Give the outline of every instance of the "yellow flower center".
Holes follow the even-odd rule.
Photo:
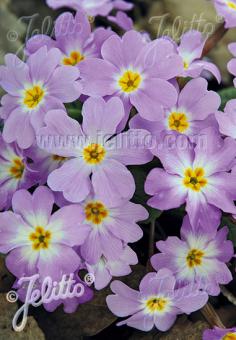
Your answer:
[[[83,157],[86,163],[93,165],[99,164],[100,163],[104,160],[106,153],[106,151],[103,146],[98,144],[93,143],[88,146],[84,148],[83,153]]]
[[[85,59],[84,54],[83,56],[80,52],[76,51],[72,51],[74,52],[71,52],[69,57],[64,57],[63,62],[64,65],[75,66],[79,63]]]
[[[194,169],[188,168],[190,169],[186,169],[184,174],[185,176],[184,180],[183,178],[183,183],[186,187],[198,192],[199,191],[204,187],[207,185],[207,180],[204,176],[205,173],[203,168],[198,168]]]
[[[204,255],[204,252],[198,249],[191,249],[188,254],[186,258],[187,263],[190,268],[192,268],[196,266],[200,266],[202,262],[202,259]]]
[[[236,340],[236,333],[235,332],[233,333],[228,333],[221,339],[224,340]]]
[[[108,215],[108,211],[104,205],[100,202],[99,202],[93,201],[95,202],[89,202],[85,207],[85,212],[86,220],[91,222],[95,224],[101,224],[103,221]]]
[[[184,68],[186,71],[189,67],[189,62],[185,61],[183,61],[184,63]]]
[[[45,92],[40,86],[36,85],[31,88],[32,89],[25,90],[24,103],[24,105],[28,107],[29,109],[33,109],[37,107],[43,99],[45,95]]]
[[[48,249],[51,238],[51,232],[46,230],[42,227],[38,226],[37,228],[36,226],[35,232],[31,233],[29,236],[30,241],[32,241],[32,247],[33,249],[38,251],[42,249]]]
[[[130,93],[135,91],[139,88],[142,81],[142,78],[140,74],[139,73],[128,70],[121,76],[118,82],[119,85],[122,91],[126,93]]]
[[[231,1],[228,1],[227,4],[230,9],[236,10],[236,4]]]
[[[146,303],[146,307],[148,308],[149,312],[153,313],[157,311],[160,312],[161,312],[166,308],[168,301],[167,299],[156,297],[149,299]]]
[[[168,119],[169,127],[171,130],[175,130],[181,133],[185,132],[188,129],[189,125],[186,115],[184,113],[174,112],[172,113],[171,113]]]
[[[25,168],[25,166],[21,158],[16,158],[12,160],[12,165],[9,170],[10,174],[13,178],[18,179],[18,180],[22,178]]]
[[[53,155],[52,157],[53,161],[58,162],[62,162],[68,159],[66,158],[68,157],[57,156],[59,155]]]

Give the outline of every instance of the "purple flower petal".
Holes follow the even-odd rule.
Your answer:
[[[94,189],[95,193],[106,203],[110,205],[114,205],[119,202],[123,199],[129,200],[133,195],[135,190],[135,185],[134,180],[131,174],[124,165],[115,160],[110,159],[108,160],[104,160],[100,167],[96,169],[92,176],[92,182]]]
[[[83,106],[83,130],[86,135],[92,137],[98,137],[98,134],[101,133],[107,138],[108,138],[116,133],[117,127],[121,121],[125,114],[123,104],[121,100],[117,97],[109,99],[106,103],[105,100],[101,98],[90,98],[86,100]]]
[[[91,171],[89,167],[86,166],[86,164],[78,159],[73,159],[64,163],[61,168],[57,169],[50,174],[48,178],[48,184],[51,189],[55,191],[61,191],[66,199],[71,202],[76,203],[80,202],[86,198],[89,194],[91,190],[91,183],[89,177]]]

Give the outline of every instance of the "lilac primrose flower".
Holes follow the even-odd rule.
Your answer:
[[[32,195],[27,190],[19,190],[14,195],[12,201],[13,212],[9,211],[0,214],[0,252],[8,255],[6,259],[6,264],[9,270],[17,277],[30,276],[39,272],[41,280],[49,275],[53,280],[60,280],[63,274],[70,274],[77,270],[81,262],[80,258],[72,248],[72,247],[83,243],[86,235],[83,233],[83,229],[79,230],[78,225],[81,221],[79,215],[81,207],[75,205],[71,205],[60,209],[51,216],[54,200],[52,192],[47,187],[38,187]]]
[[[161,145],[152,151],[162,162],[164,169],[157,168],[152,170],[148,176],[145,185],[145,189],[147,193],[153,196],[148,202],[149,205],[160,210],[166,210],[179,207],[186,202],[186,209],[192,225],[196,225],[200,221],[206,230],[210,230],[219,224],[219,219],[221,214],[220,209],[225,212],[236,214],[236,207],[233,202],[236,198],[236,179],[235,174],[228,173],[232,168],[236,153],[235,141],[231,138],[221,139],[217,131],[211,128],[207,128],[200,133],[195,148],[190,144],[186,143],[183,145],[179,143],[179,138],[173,134],[168,136]]]
[[[46,127],[41,129],[38,134],[38,146],[55,155],[71,158],[63,164],[64,165],[50,174],[48,178],[48,184],[52,190],[63,192],[64,197],[69,201],[74,203],[83,201],[91,192],[93,186],[96,194],[101,198],[103,202],[111,205],[123,199],[129,200],[133,195],[135,190],[135,184],[132,176],[125,166],[126,165],[144,164],[150,161],[153,157],[145,144],[146,138],[150,134],[144,130],[131,130],[117,135],[111,139],[116,133],[117,128],[124,116],[124,109],[120,98],[113,98],[106,102],[101,98],[90,98],[84,103],[82,112],[83,118],[82,130],[78,122],[68,117],[64,111],[56,110],[48,112],[45,119]]]
[[[233,58],[228,64],[228,68],[229,72],[235,76],[236,77],[236,58]],[[236,57],[236,43],[231,43],[233,44],[229,44],[229,49],[231,53],[232,53],[234,57]],[[234,80],[234,85],[236,88],[236,78]],[[236,24],[235,22],[235,26],[236,28]]]
[[[142,229],[135,223],[148,219],[148,214],[146,210],[143,206],[126,201],[126,200],[115,205],[104,203],[102,196],[97,195],[88,198],[82,205],[83,209],[80,211],[82,223],[83,224],[79,227],[84,230],[82,234],[87,233],[86,240],[80,248],[81,254],[85,261],[91,264],[96,264],[100,259],[103,256],[112,261],[119,260],[123,249],[123,244],[135,242],[142,238],[143,234]]]
[[[142,280],[139,287],[139,291],[133,290],[123,283],[119,281],[113,281],[111,284],[111,289],[115,295],[109,295],[107,298],[107,305],[112,312],[119,317],[125,317],[130,316],[129,318],[117,324],[119,326],[125,324],[143,331],[150,331],[154,326],[161,331],[167,331],[174,324],[177,315],[184,313],[189,314],[203,307],[206,303],[208,299],[208,295],[204,292],[199,291],[194,285],[176,289],[176,280],[172,272],[167,269],[163,269],[156,273],[148,273]]]
[[[176,103],[168,105],[166,107],[162,120],[155,122],[151,122],[144,119],[139,115],[135,115],[130,122],[130,128],[144,128],[149,131],[154,135],[158,137],[162,131],[169,131],[173,130],[186,135],[198,135],[202,129],[214,124],[217,127],[216,121],[213,114],[217,111],[220,105],[220,97],[216,92],[207,90],[208,84],[206,80],[202,78],[197,78],[188,82],[179,94]]]
[[[232,100],[228,101],[225,107],[224,112],[216,112],[216,118],[218,122],[220,131],[223,135],[231,137],[235,139],[236,139],[236,98]]]
[[[201,32],[195,30],[191,30],[184,34],[181,38],[180,44],[177,48],[178,52],[182,59],[184,64],[184,71],[178,75],[185,77],[190,77],[195,78],[201,75],[203,71],[208,71],[213,74],[219,83],[221,82],[221,77],[219,69],[212,63],[206,61],[201,59],[202,54],[206,39],[204,39]]]
[[[117,35],[113,35],[104,42],[101,53],[102,53],[103,60],[97,58],[86,60],[80,66],[83,89],[83,94],[91,96],[120,96],[128,113],[132,106],[136,107],[142,117],[151,120],[155,120],[162,119],[163,113],[163,108],[167,105],[173,105],[176,103],[177,93],[174,87],[167,80],[173,78],[182,72],[183,68],[182,60],[177,54],[174,46],[170,41],[163,39],[158,39],[152,42],[148,43],[144,39],[143,35],[135,31],[129,31],[121,38]]]
[[[83,205],[84,228],[86,229],[88,234],[84,243],[81,247],[81,253],[84,259],[89,263],[94,264],[99,261],[100,257],[103,255],[109,260],[119,260],[123,247],[123,242],[128,243],[137,241],[142,238],[143,234],[142,229],[135,223],[144,220],[148,218],[148,214],[144,207],[130,202],[125,201],[118,205],[112,206],[106,204],[98,197],[94,197],[87,200]]]
[[[236,328],[226,329],[222,329],[217,327],[213,327],[215,328],[210,330],[205,330],[203,334],[203,340],[236,340]]]
[[[90,24],[87,17],[83,11],[76,12],[75,18],[72,13],[64,13],[57,18],[55,25],[55,40],[46,35],[36,35],[27,41],[26,46],[26,53],[29,55],[36,52],[41,47],[46,45],[48,49],[57,48],[62,52],[61,59],[61,65],[79,66],[82,61],[88,58],[95,57],[100,57],[101,44],[110,36],[114,33],[110,30],[101,29],[99,30],[95,30],[92,34]]]
[[[236,0],[214,0],[214,4],[218,15],[223,17],[225,21],[225,27],[227,28],[231,28],[236,27]]]
[[[10,207],[13,194],[19,189],[27,189],[31,187],[37,183],[38,171],[34,171],[33,164],[28,163],[25,151],[21,150],[15,143],[9,144],[4,142],[0,135],[0,210],[8,210]]]
[[[126,245],[121,252],[117,260],[109,260],[103,256],[99,260],[96,264],[92,265],[86,262],[86,267],[89,273],[93,274],[95,278],[95,282],[94,283],[95,289],[100,290],[104,288],[109,284],[113,277],[119,277],[129,275],[132,271],[130,265],[135,265],[139,262],[136,254],[130,247]]]
[[[71,286],[70,293],[74,289],[75,285],[80,284],[84,287],[84,293],[79,297],[70,297],[62,299],[55,299],[49,303],[43,303],[44,308],[49,312],[53,312],[61,305],[63,305],[63,309],[65,313],[73,313],[77,310],[78,306],[85,303],[89,301],[93,298],[93,290],[86,285],[79,277],[78,273],[74,273],[73,278],[74,283]],[[14,283],[13,288],[16,289],[20,300],[25,303],[26,294],[29,286],[27,282],[19,285],[19,279]],[[34,290],[42,290],[42,282],[41,278],[34,283]],[[57,294],[61,290],[59,281],[56,290]],[[65,290],[63,291],[64,295],[69,288],[65,286]],[[66,277],[67,280],[72,273]],[[55,290],[55,286],[54,287]]]
[[[87,14],[87,15],[94,16],[100,15],[103,16],[107,16],[112,10],[113,9],[123,10],[124,11],[132,9],[133,5],[132,4],[122,0],[47,0],[47,4],[54,9],[57,9],[63,7],[69,7],[75,10],[79,10],[83,9]]]
[[[158,270],[166,267],[173,271],[177,280],[180,284],[185,283],[194,283],[198,284],[199,288],[204,290],[211,295],[220,295],[220,284],[228,284],[232,279],[232,275],[226,264],[226,263],[230,261],[234,253],[233,245],[231,241],[227,241],[227,236],[228,230],[226,227],[221,229],[218,232],[216,229],[211,232],[204,226],[198,225],[193,228],[190,224],[188,216],[185,216],[181,230],[181,239],[174,237],[168,237],[166,241],[160,241],[155,245],[162,252],[151,257],[151,263],[155,270]]]
[[[47,52],[47,47],[43,47],[34,54],[29,57],[26,63],[22,62],[18,57],[12,54],[8,54],[5,58],[6,66],[0,66],[0,85],[8,94],[3,97],[1,102],[2,106],[0,114],[5,121],[3,132],[3,137],[6,142],[10,143],[16,141],[21,148],[25,149],[31,146],[35,140],[35,133],[43,124],[43,120],[46,112],[51,109],[64,108],[63,103],[71,102],[79,98],[81,91],[81,86],[77,80],[79,76],[79,72],[77,68],[65,66],[60,66],[61,56],[61,52],[57,49],[52,49]]]

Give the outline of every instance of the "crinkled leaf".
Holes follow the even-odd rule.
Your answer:
[[[229,216],[224,216],[222,219],[221,226],[227,226],[229,230],[228,239],[232,241],[234,246],[236,246],[236,221],[235,221]]]
[[[219,96],[220,95],[222,103],[221,104],[220,110],[224,110],[226,104],[229,100],[236,99],[236,88],[232,87],[228,87],[230,88],[223,89],[218,92]]]

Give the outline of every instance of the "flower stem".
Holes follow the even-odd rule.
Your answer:
[[[156,220],[153,220],[150,225],[150,229],[149,242],[149,258],[154,254],[154,250],[155,246],[154,247],[155,237],[155,230]]]
[[[215,46],[223,37],[226,33],[227,33],[228,29],[224,27],[225,23],[222,23],[215,31],[206,41],[203,51],[202,56],[202,58],[208,54]]]
[[[216,326],[220,328],[225,328],[225,327],[222,321],[219,316],[216,312],[212,305],[208,302],[201,310],[201,312],[209,324],[209,325],[213,327]]]
[[[150,226],[149,242],[149,246],[148,259],[146,267],[147,272],[148,272],[152,271],[152,267],[151,264],[150,259],[154,253],[155,244],[154,246],[155,240],[155,232],[156,220],[152,220]]]
[[[236,298],[226,287],[222,286],[221,287],[221,292],[228,300],[230,302],[234,305],[236,306]]]

